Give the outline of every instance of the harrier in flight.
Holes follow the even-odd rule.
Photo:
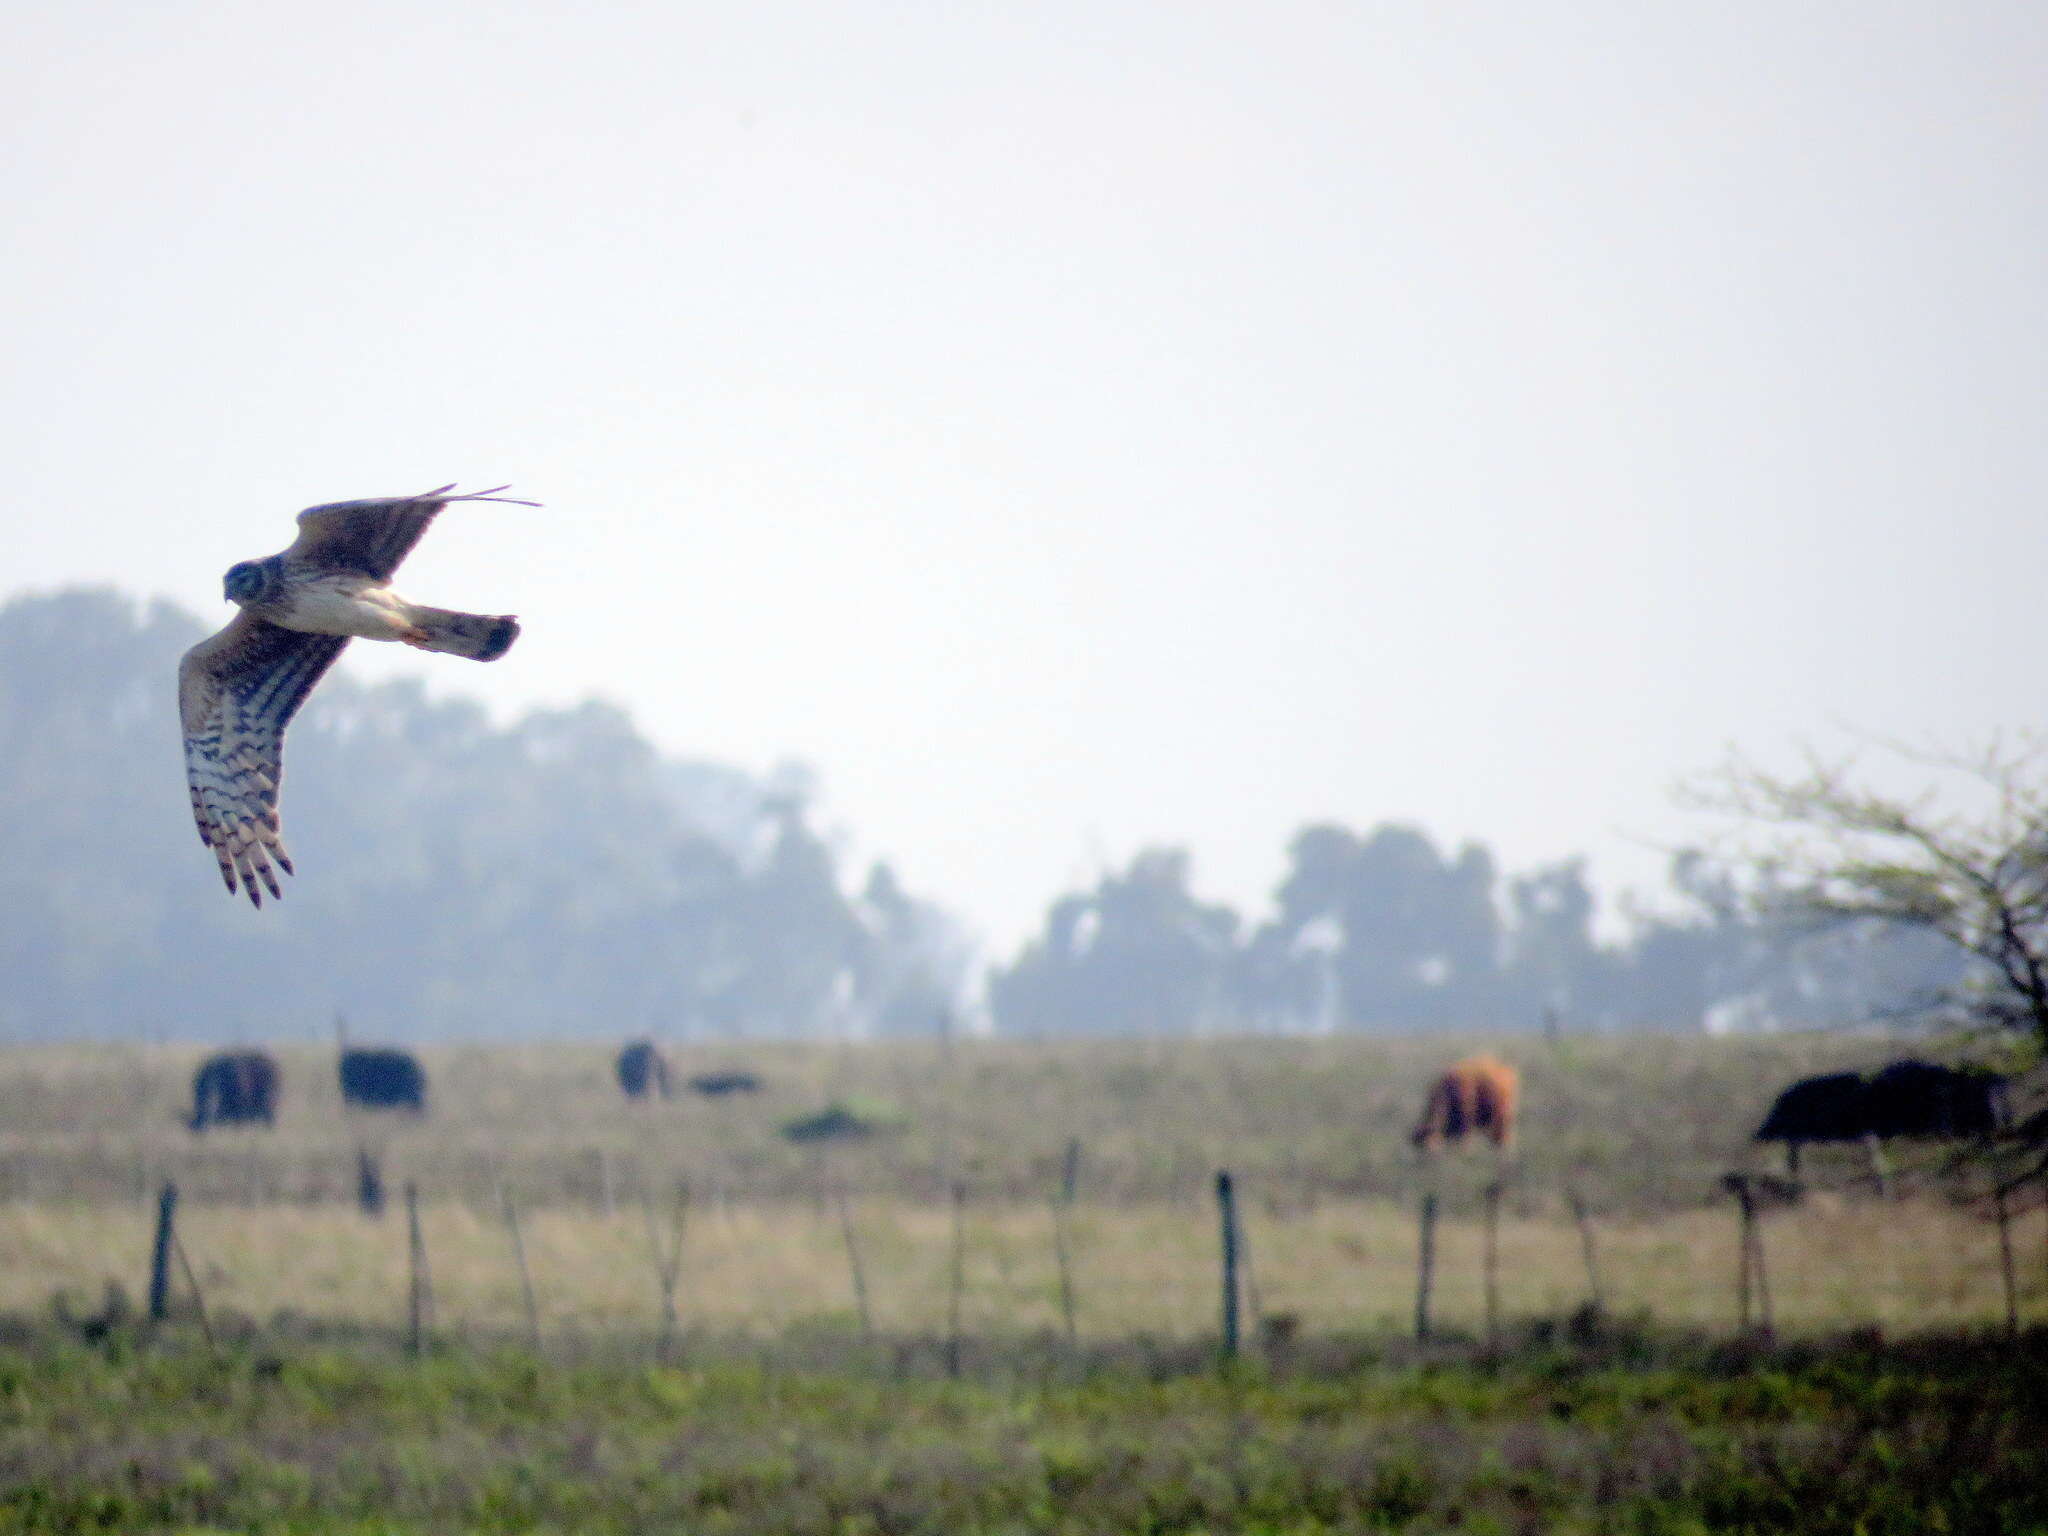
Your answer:
[[[468,614],[416,604],[393,592],[389,579],[444,506],[457,501],[515,501],[490,490],[451,496],[452,484],[416,497],[345,502],[312,507],[298,514],[298,537],[283,553],[234,565],[224,575],[224,595],[242,610],[222,631],[188,650],[179,664],[179,698],[191,801],[201,840],[212,850],[230,894],[241,884],[253,905],[261,906],[258,878],[274,898],[282,895],[275,869],[294,870],[282,843],[278,806],[283,732],[294,713],[352,637],[393,641],[486,662],[504,655],[521,632],[515,617]]]

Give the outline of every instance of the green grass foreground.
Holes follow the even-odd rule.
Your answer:
[[[1228,1375],[1134,1354],[1065,1370],[986,1372],[974,1380],[736,1360],[695,1368],[458,1352],[414,1362],[365,1348],[232,1346],[224,1353],[28,1340],[0,1350],[0,1531],[475,1532],[1079,1533],[1592,1532],[2014,1533],[2048,1531],[2048,1333],[1745,1347],[1612,1329],[1531,1334],[1495,1365],[1456,1345],[1425,1359],[1408,1346],[1355,1342],[1311,1360],[1249,1366]]]

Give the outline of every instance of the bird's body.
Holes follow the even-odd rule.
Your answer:
[[[283,730],[308,693],[352,637],[401,643],[487,662],[505,654],[520,632],[513,616],[471,614],[413,603],[391,589],[390,576],[442,508],[451,501],[508,500],[490,491],[452,497],[444,487],[423,496],[327,504],[300,513],[298,539],[282,553],[230,567],[223,593],[242,610],[222,631],[188,650],[180,663],[180,704],[192,805],[202,840],[213,850],[229,892],[241,886],[259,907],[258,878],[274,897],[282,894],[275,870],[291,871],[277,810]]]
[[[472,615],[416,604],[398,594],[388,583],[356,571],[332,571],[311,562],[295,561],[286,554],[247,564],[255,568],[259,595],[239,600],[245,611],[273,625],[299,633],[402,642],[421,648],[490,661],[505,652],[519,632],[512,616]]]

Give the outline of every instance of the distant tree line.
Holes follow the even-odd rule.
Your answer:
[[[402,1040],[441,1036],[866,1037],[940,1032],[963,1013],[975,957],[961,927],[878,863],[853,882],[809,819],[810,775],[794,765],[764,775],[661,755],[617,708],[595,701],[495,725],[475,702],[431,699],[413,682],[363,686],[341,668],[292,727],[284,829],[302,876],[261,914],[226,899],[189,820],[173,694],[176,657],[204,632],[189,614],[104,590],[19,597],[0,608],[0,1040],[93,1036],[252,1040],[324,1031],[344,1012],[363,1034]],[[1581,860],[1505,877],[1481,844],[1444,852],[1419,830],[1314,825],[1295,835],[1270,917],[1256,924],[1193,893],[1188,855],[1156,848],[1051,905],[1043,930],[989,977],[988,1008],[998,1033],[1146,1035],[1537,1028],[1682,1030],[1855,1020],[1953,988],[1970,956],[1936,934],[1874,915],[1773,900],[1772,875],[1738,879],[1698,853],[1672,861],[1673,911],[1631,913],[1626,939],[1601,941]]]
[[[257,914],[227,898],[190,822],[174,698],[176,658],[205,632],[194,618],[161,601],[144,607],[110,590],[20,597],[0,608],[0,1040],[82,1036],[255,1039],[326,1030],[337,1012],[382,1037],[660,1034],[666,1038],[924,1033],[966,987],[971,946],[939,909],[905,891],[885,864],[848,888],[830,846],[808,822],[809,777],[793,766],[765,776],[660,756],[619,709],[600,703],[535,712],[501,729],[472,701],[430,699],[410,681],[365,687],[340,669],[290,729],[285,836],[301,872],[283,900]]]
[[[990,1006],[999,1032],[1021,1036],[1541,1029],[1694,1031],[1859,1022],[1935,1004],[1958,984],[1968,960],[1936,936],[1883,920],[1815,914],[1772,887],[1770,872],[1744,883],[1697,852],[1679,853],[1670,865],[1676,913],[1632,912],[1626,939],[1602,943],[1594,932],[1595,899],[1578,858],[1504,879],[1486,848],[1470,842],[1449,856],[1416,828],[1387,824],[1363,835],[1336,825],[1313,825],[1294,837],[1272,917],[1258,926],[1191,893],[1189,856],[1176,849],[1153,849],[1053,905],[1042,933],[990,980]]]

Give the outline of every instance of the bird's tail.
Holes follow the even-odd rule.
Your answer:
[[[413,642],[422,648],[486,662],[499,658],[509,649],[521,631],[516,617],[508,615],[480,615],[415,605],[409,616],[423,637]]]

